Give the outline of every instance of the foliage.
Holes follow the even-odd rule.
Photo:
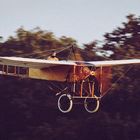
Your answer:
[[[106,43],[103,46],[104,49],[113,51],[113,54],[109,57],[112,59],[121,59],[140,58],[140,20],[139,16],[138,18],[133,15],[129,15],[128,17],[127,15],[127,23],[123,23],[123,27],[119,27],[111,33],[106,33],[105,36]],[[117,67],[112,70],[114,70],[113,72],[115,73],[113,78],[114,82],[118,77],[122,77],[115,86],[116,86],[115,90],[117,90],[113,92],[119,92],[120,96],[128,96],[128,98],[131,98],[131,102],[137,102],[137,98],[139,95],[139,93],[140,89],[138,85],[139,81],[139,71],[140,69],[138,65],[129,65],[131,66],[127,66]],[[127,100],[127,98],[124,99]]]
[[[52,92],[50,89],[51,82],[43,81],[10,77],[0,76],[0,104],[1,102],[0,111],[1,111],[0,118],[0,139],[5,140],[53,140],[60,139],[65,140],[67,139],[74,140],[78,139],[83,140],[87,139],[106,140],[116,140],[121,139],[125,140],[140,139],[139,129],[140,127],[140,112],[138,106],[140,106],[139,67],[134,65],[124,76],[121,76],[130,68],[128,67],[117,67],[113,69],[113,82],[114,82],[111,92],[102,99],[100,111],[94,114],[87,114],[81,105],[74,106],[72,112],[65,114],[60,113],[57,108],[57,97],[55,97],[54,93],[59,83],[54,83],[55,87]],[[98,49],[98,44],[95,40],[88,44],[84,44],[84,48],[78,47],[76,40],[72,38],[64,36],[57,39],[52,32],[42,30],[38,28],[28,31],[22,27],[17,30],[15,38],[11,36],[7,41],[0,43],[0,56],[16,56],[40,58],[46,58],[54,49],[59,52],[58,55],[61,59],[75,59],[75,56],[71,53],[75,52],[77,59],[92,60],[102,60],[105,58],[97,56],[94,50]],[[140,46],[140,18],[133,15],[128,15],[126,23],[123,23],[123,27],[119,27],[111,33],[106,33],[105,38],[105,42],[101,48],[105,51],[111,50],[114,53],[107,59],[117,59],[140,58],[139,48]],[[73,44],[74,44],[73,49],[66,47]],[[120,76],[122,77],[116,84],[115,82]],[[58,51],[64,49],[61,53]]]
[[[56,38],[53,33],[48,31],[44,31],[39,28],[36,28],[30,31],[25,30],[22,26],[21,28],[20,27],[16,32],[16,36],[14,37],[11,36],[7,41],[1,44],[0,45],[0,55],[3,56],[16,56],[40,58],[47,58],[54,50],[61,51],[61,50],[66,48],[67,45],[77,42],[74,39],[67,37]],[[61,57],[63,58],[62,54]]]
[[[113,53],[111,57],[113,59],[121,59],[136,58],[140,58],[140,17],[138,17],[138,18],[133,15],[129,15],[128,17],[127,15],[127,23],[123,23],[123,27],[119,27],[111,33],[107,33],[103,36],[105,36],[105,40],[106,42],[103,47],[104,49],[113,51]]]

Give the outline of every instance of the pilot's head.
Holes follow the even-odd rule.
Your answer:
[[[52,57],[56,57],[56,52],[53,52],[52,55]]]

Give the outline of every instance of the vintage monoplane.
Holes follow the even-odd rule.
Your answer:
[[[72,110],[73,104],[74,101],[80,99],[85,101],[83,103],[85,108],[89,113],[93,113],[97,111],[99,107],[100,101],[100,100],[104,94],[107,90],[109,82],[104,78],[108,75],[110,66],[130,64],[128,65],[134,64],[138,64],[140,63],[140,59],[120,60],[98,61],[91,61],[87,62],[83,61],[57,61],[38,59],[29,58],[13,57],[0,57],[0,74],[3,75],[19,76],[20,77],[30,78],[41,79],[51,81],[58,81],[64,83],[65,83],[66,87],[60,91],[59,91],[55,94],[58,95],[58,107],[61,112],[66,113]]]

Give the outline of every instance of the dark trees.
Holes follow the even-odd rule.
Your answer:
[[[140,103],[139,70],[140,70],[138,66],[131,66],[129,71],[129,67],[116,67],[114,70],[113,82],[122,75],[122,78],[117,83],[113,84],[113,88],[110,93],[105,96],[102,101],[100,110],[95,114],[87,114],[80,104],[73,109],[71,113],[67,114],[63,114],[58,111],[57,106],[56,98],[48,86],[50,84],[45,81],[41,81],[28,79],[22,79],[0,76],[0,116],[0,139],[5,140],[53,140],[60,139],[64,140],[69,139],[74,140],[78,139],[83,140],[87,139],[106,140],[113,140],[124,139],[122,140],[140,139],[139,129],[140,127],[140,113],[139,109]],[[41,58],[46,58],[50,54],[53,49],[61,50],[62,48],[66,48],[68,44],[75,44],[75,51],[79,59],[83,58],[85,60],[102,60],[105,58],[97,56],[95,52],[98,48],[98,43],[95,41],[84,45],[84,48],[79,48],[75,39],[66,37],[56,38],[52,32],[42,30],[38,28],[30,31],[21,28],[17,30],[17,36],[11,37],[3,43],[0,43],[0,56],[17,56]],[[104,52],[109,50],[113,52],[111,56],[108,56],[108,59],[117,59],[140,58],[140,18],[133,15],[128,15],[126,23],[123,23],[123,27],[119,27],[112,32],[105,35],[105,42],[102,47]],[[66,50],[58,54],[61,59],[66,59],[69,54],[69,50]],[[125,76],[123,74],[128,70]],[[74,56],[70,57],[74,59]],[[57,86],[58,83],[54,84]]]

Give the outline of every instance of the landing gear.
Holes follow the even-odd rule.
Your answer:
[[[70,112],[73,106],[72,96],[69,94],[62,94],[58,99],[58,106],[59,110],[63,113],[67,113]]]
[[[63,113],[67,113],[71,111],[73,106],[73,99],[78,99],[78,97],[74,96],[73,97],[69,94],[62,94],[58,99],[58,106],[59,110]],[[94,113],[98,111],[100,103],[99,98],[96,96],[92,97],[93,98],[89,97],[85,97],[83,98],[84,100],[84,106],[85,110],[89,113]]]
[[[69,85],[66,89],[67,90],[63,90],[60,92],[61,94],[58,99],[58,106],[59,110],[63,113],[67,113],[71,111],[73,106],[73,101],[80,99],[80,102],[81,100],[83,104],[85,109],[88,113],[94,113],[98,111],[100,103],[99,99],[100,97],[100,90],[98,82],[96,78],[96,77],[91,75],[85,79],[79,82],[75,82]],[[84,99],[84,103],[83,101]]]
[[[94,98],[87,98],[89,97],[85,98],[84,102],[84,106],[87,112],[90,113],[94,113],[98,111],[100,103],[99,100],[100,99],[96,96],[92,97]]]

